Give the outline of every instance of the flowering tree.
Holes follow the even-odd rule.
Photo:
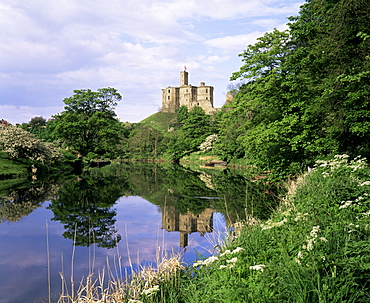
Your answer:
[[[199,147],[200,150],[204,152],[213,150],[214,146],[214,142],[218,139],[218,135],[217,134],[213,134],[209,136],[205,139],[205,140]]]
[[[46,163],[56,159],[61,156],[58,150],[50,143],[44,142],[37,138],[32,134],[26,131],[19,127],[11,125],[6,126],[0,125],[0,146],[3,151],[9,154],[11,159],[27,159],[33,162],[37,162]]]

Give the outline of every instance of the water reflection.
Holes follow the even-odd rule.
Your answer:
[[[0,180],[0,223],[9,222],[16,222],[27,216],[40,206],[43,202],[52,198],[59,192],[60,184],[54,180],[48,180],[29,182],[26,180]]]
[[[213,247],[204,236],[214,232],[219,224],[230,226],[234,223],[249,216],[262,219],[266,219],[277,204],[276,189],[273,184],[262,182],[254,182],[250,176],[230,170],[216,171],[194,171],[177,166],[164,167],[144,164],[138,165],[122,164],[90,169],[79,176],[69,176],[65,179],[43,181],[39,180],[32,183],[19,182],[8,180],[9,187],[0,182],[0,223],[0,233],[2,244],[0,250],[0,292],[3,296],[0,302],[32,302],[35,297],[46,296],[47,275],[46,270],[47,261],[45,246],[45,221],[52,220],[49,225],[51,259],[52,289],[56,298],[60,290],[60,280],[59,273],[62,267],[70,268],[72,245],[77,249],[74,253],[76,282],[92,271],[103,267],[107,256],[121,255],[123,266],[129,266],[129,258],[128,245],[134,257],[138,255],[136,263],[147,262],[154,262],[157,248],[163,241],[169,251],[187,247],[184,259],[188,263],[196,257],[196,251],[205,254]],[[26,286],[19,295],[14,289],[19,280],[24,281]],[[68,278],[72,270],[65,269],[65,274]],[[64,259],[61,265],[61,253]]]
[[[116,220],[114,219],[116,212],[113,207],[114,204],[121,195],[118,180],[110,178],[102,178],[96,179],[88,175],[76,178],[64,183],[62,188],[60,189],[56,198],[51,200],[51,204],[48,208],[52,210],[54,214],[53,220],[60,221],[64,226],[65,231],[63,236],[74,241],[75,245],[84,246],[89,246],[93,243],[97,243],[98,247],[114,248],[122,237],[117,232],[115,225]]]

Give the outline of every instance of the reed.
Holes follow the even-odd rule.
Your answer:
[[[112,264],[107,257],[105,267],[95,276],[92,272],[84,279],[80,283],[78,289],[70,294],[67,291],[67,284],[62,287],[63,292],[59,299],[59,303],[77,303],[103,302],[107,303],[126,302],[148,302],[149,298],[156,296],[161,295],[160,288],[166,285],[175,283],[178,272],[185,268],[181,261],[181,256],[174,254],[170,256],[164,256],[158,262],[156,267],[150,266],[140,266],[139,270],[133,271],[129,274],[127,271],[123,274],[119,256],[114,258]],[[61,272],[62,283],[66,284],[67,280]],[[158,248],[158,256],[161,254]]]

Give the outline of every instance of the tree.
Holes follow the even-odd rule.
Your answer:
[[[130,144],[128,148],[130,153],[131,158],[152,159],[156,159],[164,151],[164,147],[161,143],[163,139],[163,136],[161,132],[149,126],[145,125],[139,125],[136,129],[131,132],[128,143]]]
[[[47,121],[46,120],[46,119],[41,116],[37,117],[35,117],[31,118],[31,119],[28,124],[30,128],[39,127],[46,126]]]
[[[241,156],[241,150],[246,160],[263,169],[273,169],[285,175],[313,162],[317,156],[344,152],[354,156],[358,155],[369,156],[370,152],[370,78],[369,65],[370,41],[369,36],[370,6],[366,0],[311,0],[301,7],[300,16],[290,18],[289,30],[281,32],[275,30],[258,39],[256,45],[251,45],[241,54],[244,63],[240,70],[232,75],[231,80],[243,79],[244,83],[236,95],[230,111],[222,117],[219,139],[216,146],[221,153],[230,159]]]
[[[115,147],[120,141],[120,135],[123,131],[124,125],[117,120],[114,110],[115,107],[121,99],[121,95],[113,88],[104,88],[94,92],[89,89],[75,90],[74,95],[63,100],[66,105],[63,112],[54,116],[54,120],[51,126],[53,138],[61,140],[65,146],[80,153],[82,156],[86,156],[90,151],[100,156],[111,157],[115,155]]]
[[[177,112],[182,118],[182,127],[175,131],[170,134],[169,139],[167,143],[167,153],[169,153],[174,160],[178,160],[184,156],[199,149],[199,147],[205,140],[208,136],[216,132],[215,128],[212,123],[210,116],[206,114],[201,107],[195,106],[188,112],[180,107],[181,110]]]
[[[39,163],[48,164],[52,161],[56,160],[61,157],[60,152],[55,148],[53,144],[44,142],[36,137],[32,134],[28,132],[17,126],[10,125],[6,126],[0,125],[0,146],[4,152],[8,153],[11,159],[25,159],[29,160],[34,163],[41,162]]]

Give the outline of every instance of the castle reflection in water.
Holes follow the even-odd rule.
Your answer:
[[[180,246],[184,247],[188,246],[188,235],[194,232],[199,232],[203,237],[207,233],[213,232],[213,215],[215,211],[214,209],[210,208],[205,209],[201,214],[195,215],[189,211],[185,214],[181,214],[177,208],[173,206],[164,206],[162,209],[162,228],[170,232],[175,231],[180,232]]]

